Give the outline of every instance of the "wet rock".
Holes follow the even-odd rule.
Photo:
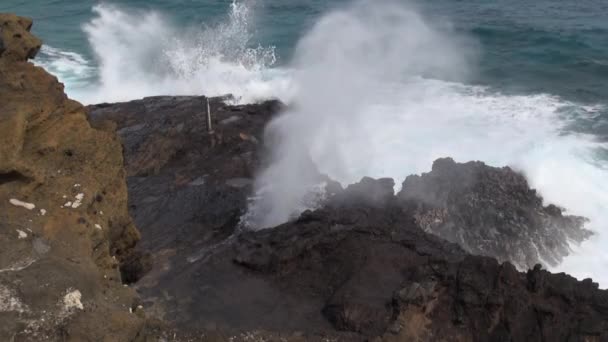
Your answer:
[[[513,248],[530,249],[520,234],[534,238],[553,231],[581,219],[563,216],[557,206],[542,207],[542,200],[528,186],[523,177],[509,169],[494,169],[480,163],[458,164],[446,159],[437,161],[430,176],[414,176],[405,181],[403,190],[395,196],[393,180],[367,178],[345,188],[326,178],[326,200],[318,210],[307,211],[284,225],[261,231],[242,230],[239,222],[246,209],[251,180],[263,159],[263,128],[281,106],[273,102],[244,106],[230,106],[217,99],[210,99],[215,124],[236,116],[242,119],[215,126],[217,132],[209,134],[200,115],[204,97],[155,97],[133,102],[90,107],[93,126],[118,128],[128,169],[130,211],[143,232],[142,246],[151,252],[152,270],[135,284],[154,315],[178,327],[180,333],[207,330],[237,338],[261,328],[272,332],[254,336],[287,336],[287,341],[301,331],[308,341],[318,336],[347,341],[378,339],[388,341],[455,339],[484,341],[603,338],[607,332],[608,296],[591,281],[579,282],[564,275],[553,275],[539,268],[523,275],[510,263],[501,263],[490,257],[471,256],[469,243],[479,245],[486,228]],[[503,260],[538,262],[538,255],[521,259],[514,249],[505,252],[500,246],[488,246],[487,254]],[[468,228],[470,241],[449,238]],[[150,154],[160,146],[167,149],[154,157]],[[478,221],[473,213],[482,211]]]
[[[411,207],[421,228],[458,244],[473,254],[492,256],[501,261],[510,261],[523,271],[542,261],[554,267],[569,253],[569,241],[581,242],[593,234],[584,228],[587,219],[581,217],[561,215],[563,210],[554,205],[543,206],[543,200],[528,184],[524,176],[507,167],[497,168],[488,166],[481,162],[456,163],[450,158],[435,160],[432,171],[421,176],[414,175],[407,177],[398,196],[405,205]]]
[[[419,283],[415,282],[403,288],[397,292],[397,299],[405,303],[419,305],[423,304],[429,301],[430,297],[434,295],[433,294],[435,289],[436,283],[431,281],[429,282]]]
[[[142,227],[145,232],[141,245],[154,253],[169,248],[180,248],[185,259],[205,248],[221,241],[232,234],[246,208],[252,178],[260,163],[257,152],[258,145],[242,139],[240,135],[262,138],[264,127],[268,120],[279,111],[282,105],[274,100],[259,105],[231,106],[224,103],[224,98],[211,98],[210,103],[215,131],[211,134],[207,131],[205,118],[206,98],[202,96],[160,96],[124,103],[90,106],[89,118],[94,126],[117,130],[122,142],[128,179],[130,211],[138,227]],[[231,124],[217,125],[228,118]]]
[[[255,141],[262,141],[265,124],[283,107],[278,101],[241,106],[231,106],[224,103],[224,98],[210,98],[214,133],[207,132],[205,119],[206,98],[202,96],[150,97],[125,103],[89,106],[89,119],[94,127],[117,131],[122,142],[129,192],[130,213],[143,233],[140,245],[141,253],[150,253],[150,263],[140,264],[136,262],[125,269],[129,274],[142,275],[149,265],[151,270],[136,285],[144,300],[152,302],[155,316],[181,322],[192,320],[199,322],[193,315],[202,298],[209,295],[201,289],[201,285],[190,281],[183,281],[182,277],[198,278],[199,270],[192,266],[204,262],[226,243],[237,230],[248,203],[253,178],[261,162],[258,151],[262,146]],[[219,306],[209,303],[204,307],[220,310]],[[233,269],[231,263],[226,269]]]
[[[225,183],[228,185],[235,188],[244,188],[250,186],[252,186],[253,182],[253,180],[252,179],[244,178],[232,178],[234,179],[230,179]]]
[[[369,177],[365,177],[359,182],[348,186],[344,191],[334,190],[336,194],[332,200],[332,204],[350,205],[358,203],[361,204],[369,204],[380,207],[388,205],[394,198],[394,179],[386,178],[376,180]]]
[[[469,255],[461,249],[419,229],[414,219],[397,206],[381,208],[358,204],[353,207],[330,207],[305,214],[315,219],[299,220],[267,231],[243,234],[235,246],[237,263],[253,271],[278,289],[279,297],[305,298],[299,302],[315,303],[334,328],[369,336],[381,335],[385,340],[419,338],[423,340],[435,340],[449,337],[460,340],[542,340],[548,336],[551,340],[598,338],[607,338],[608,320],[595,301],[606,302],[605,293],[589,282],[579,282],[568,276],[551,274],[538,268],[527,275],[519,272],[509,263],[499,264],[495,259]],[[288,300],[280,300],[282,308],[290,305]],[[580,328],[584,320],[587,332]],[[300,329],[313,329],[301,325]]]

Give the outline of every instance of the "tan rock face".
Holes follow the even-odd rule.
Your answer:
[[[59,338],[78,341],[104,336],[113,341],[132,340],[142,327],[143,319],[131,314],[129,309],[137,305],[135,292],[121,283],[120,263],[130,257],[139,235],[127,211],[127,193],[124,175],[121,145],[113,133],[92,129],[88,122],[82,105],[67,98],[62,85],[55,77],[29,62],[40,49],[41,41],[28,32],[33,22],[29,19],[0,13],[0,295],[5,305],[0,305],[0,340],[53,340]]]
[[[20,17],[10,14],[2,14],[0,21],[0,36],[4,44],[0,45],[0,56],[6,59],[24,61],[31,58],[34,58],[41,46],[42,42],[37,38],[29,33],[32,25],[32,21],[30,18]]]

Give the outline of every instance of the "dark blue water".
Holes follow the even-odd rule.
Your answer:
[[[426,15],[440,23],[451,23],[458,30],[477,40],[482,48],[482,56],[474,81],[483,84],[491,84],[514,92],[546,92],[589,103],[608,100],[608,1],[600,0],[535,1],[513,0],[486,1],[482,0],[430,0],[416,4]],[[296,1],[258,0],[251,6],[255,13],[252,31],[255,37],[251,43],[277,47],[278,63],[286,63],[290,60],[294,45],[315,20],[329,9],[343,5],[348,1],[300,0]],[[62,50],[78,52],[90,59],[94,58],[82,29],[82,24],[91,20],[94,15],[90,8],[99,1],[84,0],[80,1],[63,0],[45,1],[2,0],[0,10],[30,16],[35,19],[34,32],[48,44]],[[231,2],[227,0],[184,0],[166,1],[131,0],[111,2],[125,8],[157,10],[167,15],[177,26],[210,25],[223,19],[229,8]]]

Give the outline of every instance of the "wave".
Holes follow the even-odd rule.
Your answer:
[[[51,73],[58,76],[62,82],[66,85],[66,92],[70,94],[78,93],[80,90],[89,86],[95,76],[96,69],[89,60],[86,59],[83,55],[73,52],[61,50],[47,45],[43,45],[34,63],[44,68]]]
[[[213,26],[183,28],[173,25],[169,19],[155,11],[138,11],[103,3],[93,7],[94,18],[82,26],[95,58],[94,64],[80,55],[70,52],[64,52],[48,47],[48,59],[39,62],[66,83],[67,94],[84,103],[112,102],[125,101],[155,95],[205,95],[214,96],[232,94],[238,102],[251,102],[266,98],[289,95],[288,71],[273,67],[276,61],[275,47],[255,45],[252,41],[252,3],[248,1],[240,2],[233,1],[226,19]]]

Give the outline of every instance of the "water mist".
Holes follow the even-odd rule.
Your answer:
[[[604,271],[608,266],[608,216],[608,164],[598,156],[598,151],[608,149],[607,143],[596,141],[594,136],[569,131],[572,116],[592,115],[596,108],[566,101],[548,94],[505,95],[486,87],[465,84],[467,75],[474,70],[478,51],[475,44],[443,27],[439,28],[411,7],[396,2],[360,1],[324,15],[299,42],[292,65],[295,94],[290,110],[269,124],[267,134],[272,140],[271,162],[256,178],[256,195],[245,221],[254,228],[270,227],[286,221],[306,209],[315,207],[315,199],[322,197],[320,172],[346,185],[357,181],[364,176],[394,178],[398,185],[408,174],[426,172],[436,158],[450,156],[460,162],[480,160],[494,166],[508,165],[524,173],[532,187],[537,188],[546,201],[567,208],[569,214],[582,215],[591,219],[588,227],[597,234],[580,246],[572,245],[572,255],[553,271],[565,271],[580,278],[592,277],[604,286],[608,285],[608,275]]]
[[[319,182],[318,171],[324,172],[340,182],[351,182],[364,175],[357,166],[349,165],[352,154],[375,153],[368,148],[381,132],[368,124],[369,115],[375,115],[369,108],[385,101],[385,96],[392,96],[390,86],[400,87],[414,77],[439,77],[447,79],[460,79],[466,76],[468,70],[468,60],[473,57],[474,47],[455,35],[436,29],[414,10],[396,2],[383,1],[379,2],[361,1],[327,14],[319,20],[298,44],[293,63],[293,78],[296,94],[290,111],[272,122],[267,129],[269,134],[276,135],[280,143],[273,145],[272,162],[257,178],[256,186],[259,197],[253,209],[259,211],[253,224],[260,227],[272,226],[284,222],[293,214],[307,207],[310,193]],[[355,140],[362,149],[352,149]],[[311,157],[318,169],[310,165]]]

